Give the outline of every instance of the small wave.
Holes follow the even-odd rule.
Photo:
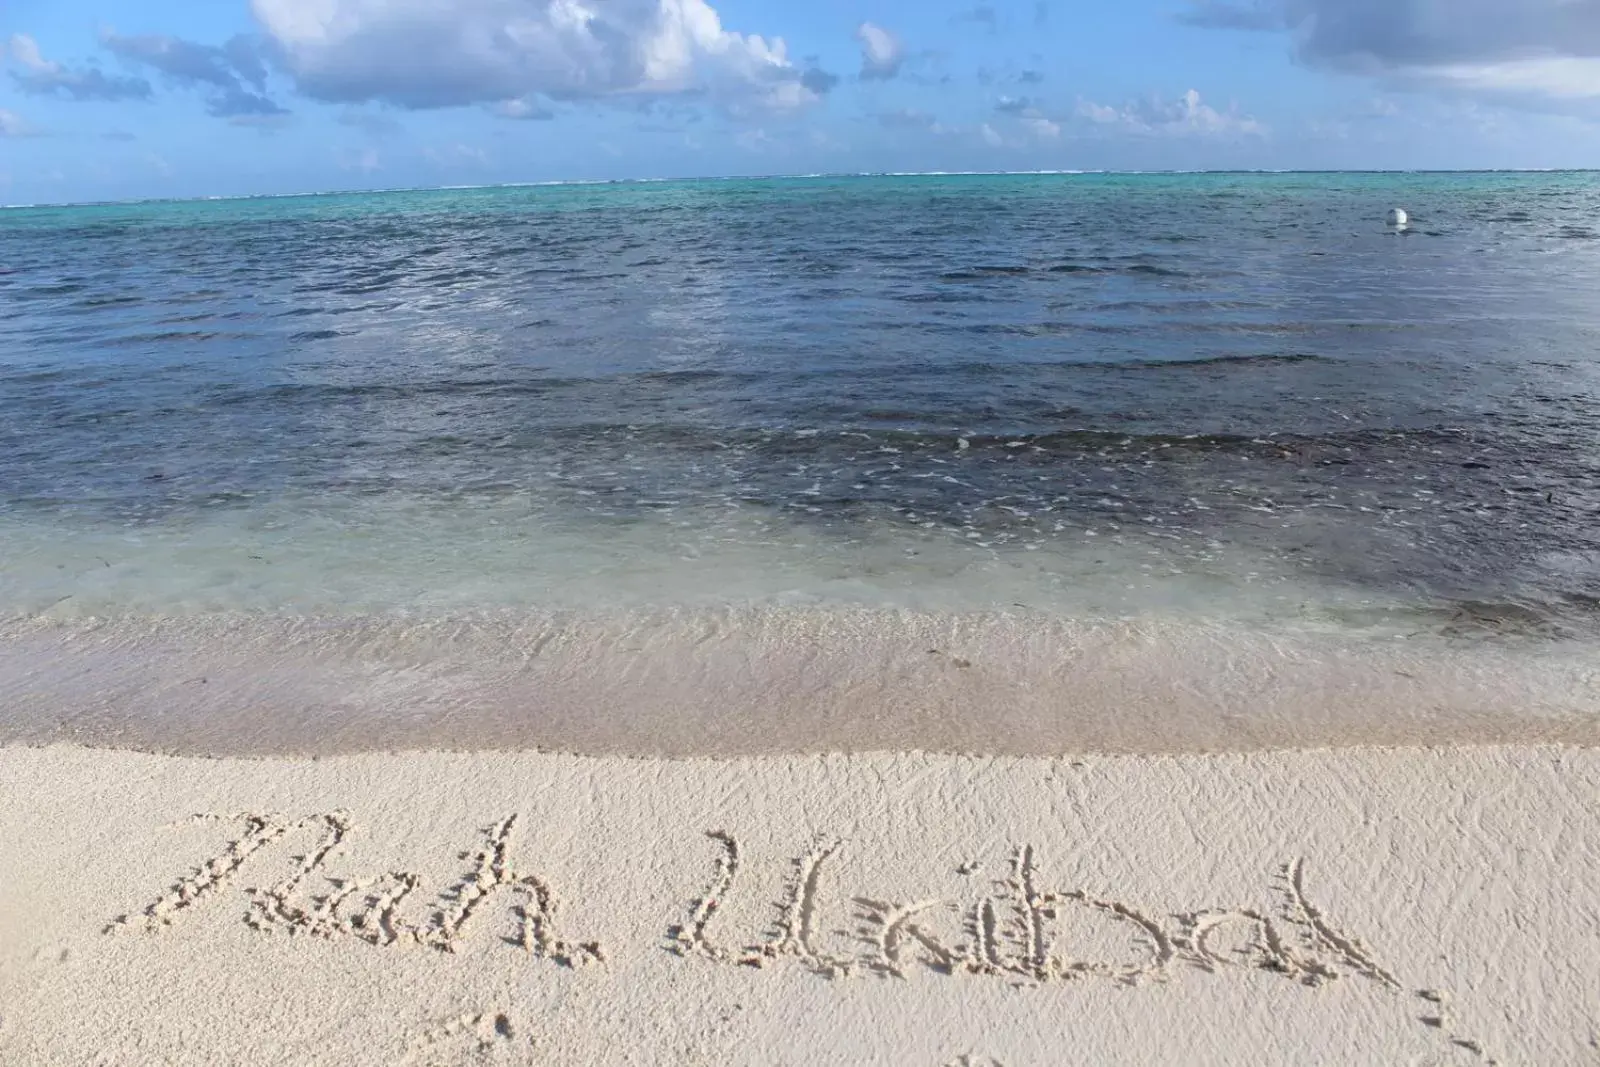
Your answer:
[[[1069,262],[1057,264],[1047,268],[1048,273],[1075,275],[1108,275],[1123,274],[1154,277],[1190,277],[1186,271],[1147,263],[1136,263],[1124,265],[1089,264]]]
[[[1163,369],[1172,368],[1177,369],[1199,367],[1248,367],[1253,366],[1316,363],[1334,364],[1341,361],[1325,356],[1312,353],[1261,353],[1259,354],[1224,355],[1168,360],[1145,360],[1111,364],[1117,366]]]
[[[94,309],[120,307],[142,304],[144,300],[141,295],[124,295],[86,298],[77,302],[72,306],[76,308]]]
[[[170,330],[130,334],[108,339],[105,344],[121,347],[151,344],[197,343],[224,339],[239,340],[250,336],[245,334],[197,330]]]

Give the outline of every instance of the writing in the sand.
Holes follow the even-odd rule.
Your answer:
[[[1079,889],[1042,887],[1035,847],[1017,846],[1003,875],[967,899],[888,900],[831,890],[830,863],[844,845],[825,839],[795,860],[772,924],[742,937],[720,928],[728,904],[741,891],[742,849],[734,834],[708,833],[707,876],[679,922],[666,932],[666,948],[682,957],[731,966],[764,967],[788,960],[821,975],[839,978],[861,973],[906,977],[913,971],[1002,977],[1034,983],[1095,977],[1131,983],[1162,978],[1178,963],[1210,971],[1231,967],[1261,968],[1313,985],[1347,972],[1398,990],[1399,983],[1355,936],[1341,931],[1306,893],[1304,860],[1294,859],[1275,874],[1276,908],[1203,909],[1164,914]],[[281,930],[387,948],[414,944],[453,953],[473,932],[477,915],[497,909],[515,919],[517,934],[507,940],[535,957],[570,966],[603,963],[607,954],[601,943],[562,937],[559,896],[544,878],[514,865],[512,844],[517,818],[511,815],[483,831],[477,847],[461,854],[467,868],[428,905],[415,906],[421,876],[397,870],[354,879],[330,877],[323,868],[354,830],[347,815],[327,812],[298,819],[262,814],[196,817],[238,825],[238,834],[143,909],[112,921],[107,931],[165,931],[223,893],[252,859],[274,848],[304,847],[285,877],[266,888],[245,888],[245,922],[261,931]],[[842,918],[855,920],[856,949],[848,954],[820,945],[819,929]]]

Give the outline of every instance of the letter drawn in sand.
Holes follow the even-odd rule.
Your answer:
[[[972,942],[965,968],[972,973],[991,976],[1009,974],[1037,983],[1086,976],[1102,976],[1130,983],[1162,976],[1173,955],[1173,943],[1159,923],[1123,902],[1097,898],[1082,890],[1048,891],[1040,890],[1036,848],[1024,844],[1013,850],[1010,877],[998,883],[999,893],[981,898],[970,909],[967,926]],[[1082,908],[1115,924],[1131,926],[1150,957],[1143,962],[1122,964],[1058,958],[1050,951],[1058,937],[1053,928],[1069,908]]]
[[[849,955],[824,950],[821,930],[840,839],[819,837],[808,852],[791,860],[773,928],[739,950],[712,928],[744,875],[744,852],[733,834],[718,830],[705,835],[717,846],[709,885],[691,903],[686,922],[667,931],[672,951],[718,964],[759,967],[790,956],[815,974],[837,979],[861,970],[904,980],[920,967],[937,974],[1000,977],[1023,986],[1096,978],[1126,983],[1168,979],[1175,960],[1216,976],[1238,968],[1269,971],[1313,987],[1352,973],[1398,995],[1407,995],[1401,982],[1358,937],[1342,931],[1306,890],[1306,860],[1295,858],[1280,867],[1275,908],[1240,907],[1179,912],[1164,922],[1121,900],[1079,889],[1049,890],[1041,876],[1038,849],[1027,843],[1012,849],[1008,875],[971,895],[903,900],[856,894],[857,935],[871,951]],[[356,833],[348,814],[334,811],[299,818],[257,813],[195,816],[200,821],[239,824],[236,836],[139,911],[113,920],[106,933],[135,928],[152,933],[166,930],[226,890],[254,857],[305,835],[308,846],[281,880],[265,888],[245,888],[245,922],[255,930],[288,932],[385,948],[417,944],[454,954],[495,904],[505,906],[518,925],[510,941],[534,957],[574,966],[606,959],[599,943],[566,941],[556,933],[558,898],[544,877],[517,869],[511,856],[516,814],[485,828],[464,874],[442,891],[420,921],[407,920],[401,908],[414,905],[422,877],[395,869],[365,878],[334,878],[326,869]],[[1479,1042],[1458,1030],[1447,992],[1416,990],[1418,1021],[1457,1052],[1471,1052],[1481,1064],[1496,1063]],[[495,1047],[510,1031],[502,1015],[466,1016],[436,1035]],[[1135,950],[1119,959],[1090,959],[1108,935]],[[426,1040],[414,1051],[431,1057],[440,1051]],[[958,872],[975,874],[978,864],[970,860]]]
[[[673,950],[681,955],[698,955],[716,962],[732,962],[757,967],[784,956],[795,956],[816,972],[832,977],[848,975],[855,961],[822,953],[815,944],[816,920],[820,900],[819,887],[824,865],[842,844],[836,839],[818,842],[812,851],[794,861],[794,874],[787,887],[774,932],[736,957],[727,950],[710,943],[706,929],[732,888],[740,869],[740,850],[737,840],[728,833],[714,830],[706,835],[720,845],[714,876],[706,891],[693,903],[689,924],[668,929],[668,939]]]
[[[753,946],[752,951],[768,958],[789,955],[798,957],[814,970],[830,977],[849,975],[855,961],[822,953],[814,943],[816,917],[820,904],[819,886],[824,865],[842,845],[841,841],[833,839],[825,841],[820,840],[809,853],[795,862],[795,876],[791,881],[785,902],[781,908],[776,937],[759,946]]]
[[[701,898],[694,902],[689,923],[686,927],[676,926],[668,931],[669,940],[673,941],[674,949],[682,955],[696,954],[718,962],[731,962],[734,956],[725,949],[715,946],[707,938],[706,929],[732,887],[740,866],[739,846],[735,838],[723,831],[708,831],[706,836],[719,844],[720,850],[716,862],[716,870],[710,885]]]
[[[228,843],[220,853],[206,860],[181,879],[167,892],[138,912],[117,917],[106,928],[107,934],[135,926],[152,933],[170,926],[228,884],[249,859],[295,830],[322,825],[338,840],[349,827],[342,813],[336,812],[294,820],[275,814],[242,813],[229,815],[202,814],[192,817],[197,822],[244,822],[244,833]],[[309,857],[302,865],[301,877],[324,858],[332,845],[316,849],[314,863]]]
[[[521,921],[519,945],[528,952],[569,966],[604,961],[604,954],[598,942],[571,943],[555,938],[552,927],[558,902],[548,885],[536,875],[520,875],[511,868],[508,856],[509,842],[517,818],[513,814],[488,830],[486,845],[475,854],[476,868],[445,894],[450,904],[439,909],[428,927],[410,929],[416,941],[453,953],[472,917],[496,892],[505,891],[520,899],[514,910]]]
[[[930,900],[907,904],[896,904],[858,897],[854,901],[863,908],[862,919],[867,925],[868,939],[877,950],[876,958],[868,960],[866,965],[877,972],[901,978],[906,978],[907,948],[920,949],[922,959],[930,968],[947,975],[953,973],[960,959],[916,922],[917,917],[935,909],[952,907],[942,900]]]
[[[307,884],[352,832],[353,826],[345,814],[334,812],[292,821],[276,815],[200,816],[196,818],[243,820],[245,832],[135,916],[114,919],[107,933],[138,924],[151,933],[167,928],[186,911],[224,887],[250,858],[295,830],[321,828],[321,836],[285,879],[265,889],[245,889],[250,904],[244,919],[251,927],[265,932],[277,929],[332,939],[348,937],[382,948],[411,942],[453,953],[465,937],[470,920],[495,896],[508,893],[516,902],[512,910],[521,925],[515,943],[534,956],[571,966],[604,960],[604,954],[598,942],[571,943],[555,936],[554,923],[558,902],[549,885],[540,876],[515,872],[508,853],[517,816],[509,816],[487,830],[485,844],[471,857],[475,867],[444,893],[428,923],[405,922],[397,912],[422,881],[416,874],[396,870],[365,879],[325,879],[333,888],[323,895],[307,893]]]
[[[1342,934],[1333,928],[1323,912],[1309,901],[1304,888],[1304,858],[1296,858],[1285,865],[1283,876],[1289,901],[1289,915],[1291,920],[1305,928],[1314,947],[1331,953],[1358,973],[1393,989],[1401,989],[1401,984],[1393,975],[1376,963],[1368,950],[1357,940]]]
[[[1173,938],[1183,959],[1207,972],[1213,972],[1222,967],[1257,967],[1296,977],[1303,974],[1303,964],[1285,945],[1277,927],[1269,916],[1249,907],[1232,910],[1210,910],[1178,916],[1184,929]],[[1236,930],[1241,941],[1228,943],[1225,935]],[[1232,948],[1221,947],[1226,941]]]

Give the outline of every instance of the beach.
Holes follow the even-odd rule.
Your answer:
[[[1573,747],[1506,746],[1043,759],[896,754],[673,760],[478,753],[204,760],[54,746],[0,750],[0,1063],[745,1063],[1039,1064],[1048,1063],[1587,1063],[1600,1054],[1600,976],[1592,953],[1600,933],[1600,752]]]
[[[1600,210],[1592,174],[1165,174],[872,175],[403,191],[14,209],[0,221],[0,1009],[1,1064],[877,1064],[946,1067],[1149,1064],[1600,1064],[1600,425],[1595,414],[1600,244],[1575,222]]]
[[[14,619],[0,624],[0,743],[70,744],[204,756],[333,755],[380,751],[542,750],[597,755],[692,757],[925,751],[1016,756],[1098,753],[1173,754],[1373,745],[1550,744],[1600,745],[1600,662],[1587,641],[1511,641],[1423,634],[1376,635],[1243,625],[1221,618],[1072,619],[1039,612],[964,612],[749,606],[716,609],[386,617],[231,614]]]

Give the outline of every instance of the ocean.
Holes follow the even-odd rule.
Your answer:
[[[1444,708],[1485,737],[1512,712],[1594,722],[1600,582],[1600,174],[867,175],[863,176],[565,185],[0,210],[0,738],[83,737],[176,749],[331,750],[398,743],[735,752],[902,744],[1026,751],[1070,745],[1283,744],[1360,730],[1379,739],[1402,707]],[[1319,720],[1282,709],[1328,696],[1288,688],[1273,698],[1274,729],[1221,727],[1284,663],[1316,663],[1322,679],[1430,674],[1457,697],[1362,689]],[[1210,726],[1184,721],[1177,689],[1212,693]],[[1062,655],[1131,642],[1145,653],[1111,663]],[[1025,683],[1033,711],[994,711],[992,696]],[[1489,663],[1504,689],[1461,681],[1465,667]],[[1088,691],[1099,693],[1103,729],[1082,726]],[[233,683],[217,687],[204,663],[234,662]],[[968,666],[922,678],[915,657]],[[1391,206],[1410,212],[1409,229],[1386,226]],[[1129,716],[1129,701],[1179,711]]]

